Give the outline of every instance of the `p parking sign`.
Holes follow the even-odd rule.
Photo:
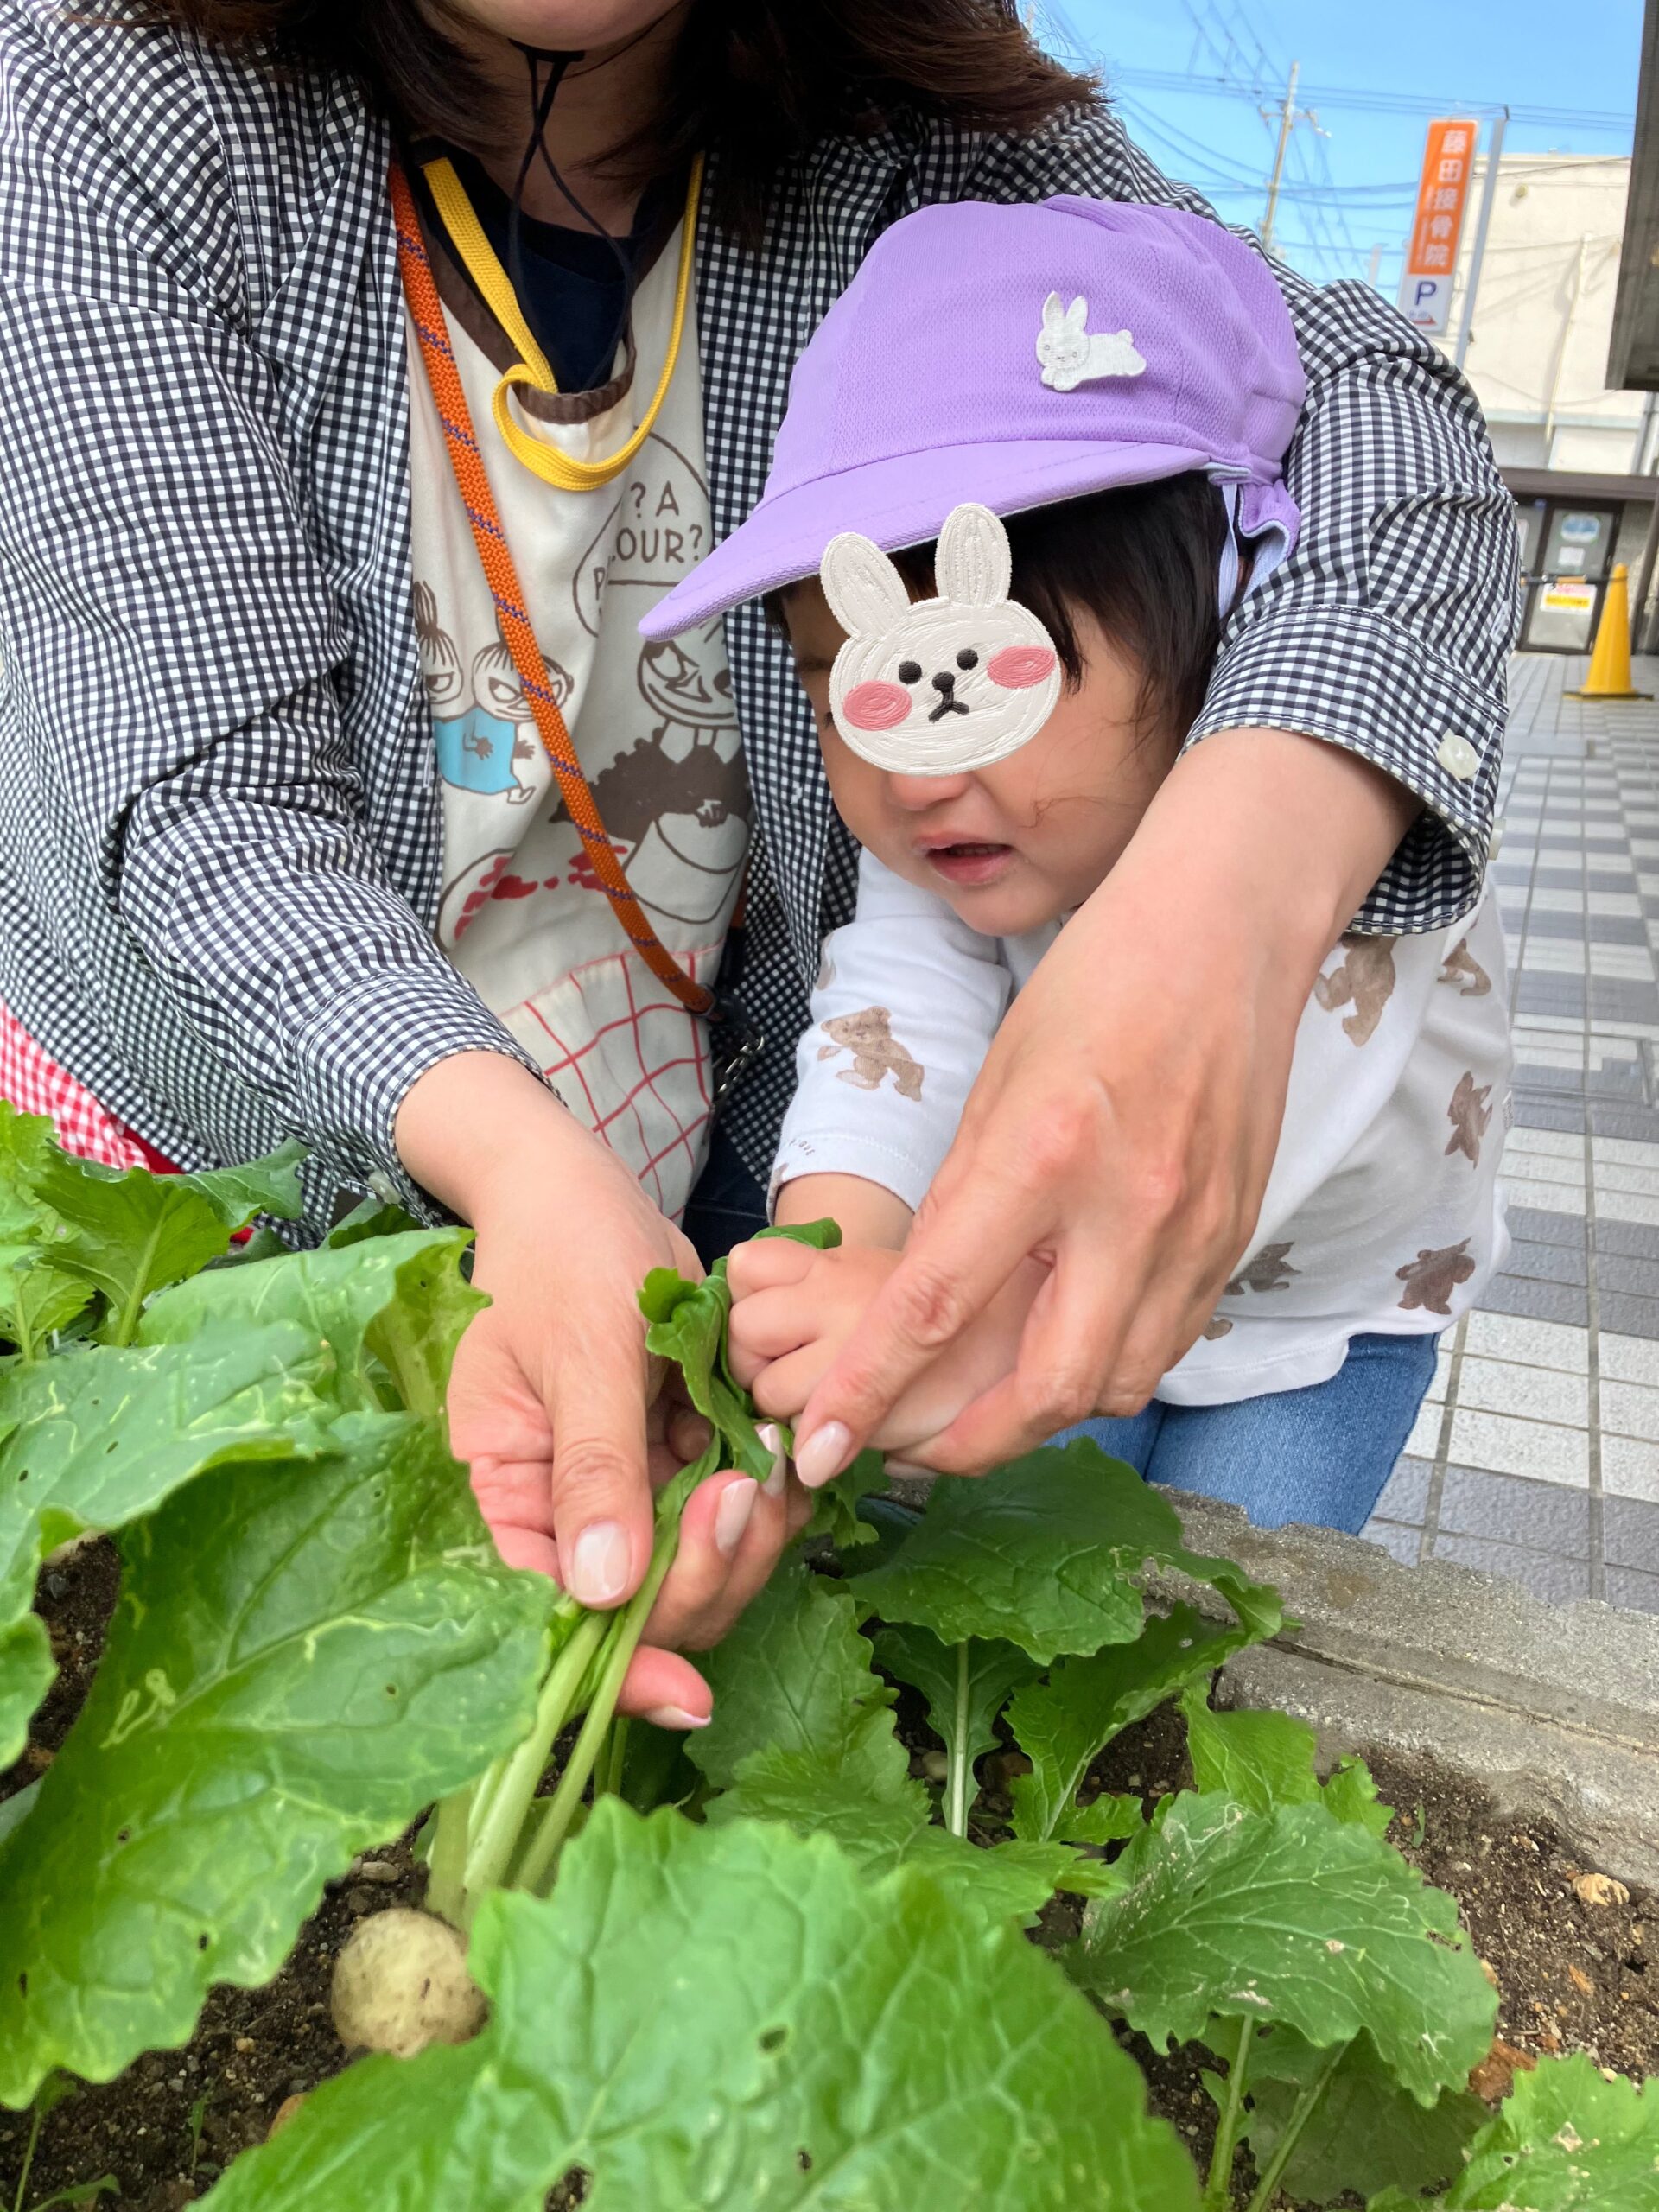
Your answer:
[[[1416,212],[1397,304],[1414,327],[1432,335],[1443,334],[1449,327],[1460,235],[1468,198],[1479,125],[1469,118],[1440,118],[1428,124]]]

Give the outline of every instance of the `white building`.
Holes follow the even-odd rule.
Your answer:
[[[1522,645],[1537,649],[1584,651],[1592,640],[1611,566],[1621,560],[1630,568],[1637,611],[1653,582],[1654,467],[1659,457],[1656,395],[1609,387],[1609,357],[1631,172],[1629,157],[1519,153],[1502,157],[1465,366],[1485,410],[1497,456],[1517,502],[1528,589]],[[1486,163],[1477,160],[1460,252],[1451,332],[1461,331]]]

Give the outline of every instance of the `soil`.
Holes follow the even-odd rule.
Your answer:
[[[359,1917],[390,1905],[418,1902],[425,1882],[404,1839],[368,1855],[328,1891],[279,1979],[261,1992],[215,1988],[185,2050],[145,2056],[111,2084],[79,2087],[42,2121],[24,2203],[37,2208],[57,2192],[112,2177],[127,2212],[171,2212],[204,2195],[226,2163],[269,2133],[284,2103],[340,2069],[346,2058],[327,2018],[327,1989],[335,1955]],[[1659,2070],[1659,1897],[1633,1890],[1627,1902],[1586,1903],[1573,1885],[1589,1868],[1548,1825],[1517,1823],[1443,1769],[1382,1756],[1371,1762],[1385,1799],[1398,1808],[1390,1838],[1427,1878],[1453,1895],[1500,1993],[1498,2041],[1478,2087],[1494,2098],[1506,2091],[1511,2069],[1547,2051],[1586,2050],[1597,2063],[1642,2079]],[[50,1764],[83,1700],[117,1592],[119,1569],[112,1544],[86,1542],[46,1569],[36,1598],[60,1666],[59,1680],[35,1721],[26,1753],[0,1780],[0,1799],[35,1781]],[[1120,1737],[1092,1770],[1099,1789],[1139,1792],[1149,1802],[1188,1783],[1183,1726],[1170,1707]],[[1215,2116],[1198,2078],[1208,2056],[1191,2048],[1165,2056],[1125,2032],[1150,2082],[1154,2105],[1180,2129],[1201,2165],[1208,2157]],[[1007,1822],[1009,1784],[1025,1763],[1012,1747],[985,1758],[976,1822],[988,1840]],[[29,2115],[0,2112],[0,2207],[13,2204],[31,2127]],[[899,1724],[918,1774],[926,1774],[939,1751],[911,1693],[899,1697]],[[1035,1940],[1056,1948],[1076,1931],[1078,1907],[1062,1897],[1044,1916]],[[571,2212],[583,2202],[585,2177],[570,2175],[549,2195],[546,2212]]]

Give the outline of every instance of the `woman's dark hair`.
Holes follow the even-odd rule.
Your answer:
[[[1098,104],[1098,86],[1044,53],[1028,34],[1013,0],[692,0],[664,105],[613,152],[613,171],[641,184],[681,170],[693,152],[719,150],[719,213],[730,226],[751,238],[763,233],[770,188],[779,164],[828,136],[870,134],[916,118],[940,118],[993,132],[1030,133],[1070,106]],[[142,0],[152,16],[187,25],[219,44],[256,53],[284,67],[343,69],[410,130],[435,134],[483,155],[507,150],[483,134],[481,83],[456,37],[446,34],[441,0]]]
[[[1090,617],[1114,646],[1141,671],[1135,714],[1142,736],[1158,734],[1179,741],[1198,718],[1219,644],[1218,570],[1229,525],[1221,499],[1209,479],[1197,472],[1109,491],[1009,516],[1007,524],[1013,558],[1011,596],[1041,620],[1056,645],[1069,687],[1080,683],[1085,666],[1078,618]],[[930,543],[891,556],[913,593],[925,596],[934,593],[934,547]],[[782,593],[768,600],[769,612],[786,628]]]

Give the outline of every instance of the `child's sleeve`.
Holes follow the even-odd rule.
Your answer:
[[[853,922],[827,938],[810,1022],[798,1046],[796,1092],[785,1117],[772,1180],[772,1203],[786,1183],[805,1174],[839,1173],[861,1177],[890,1191],[914,1211],[919,1205],[953,1141],[965,1102],[1009,1001],[1013,982],[997,942],[961,922],[944,900],[900,879],[867,851],[861,857],[857,904]]]

